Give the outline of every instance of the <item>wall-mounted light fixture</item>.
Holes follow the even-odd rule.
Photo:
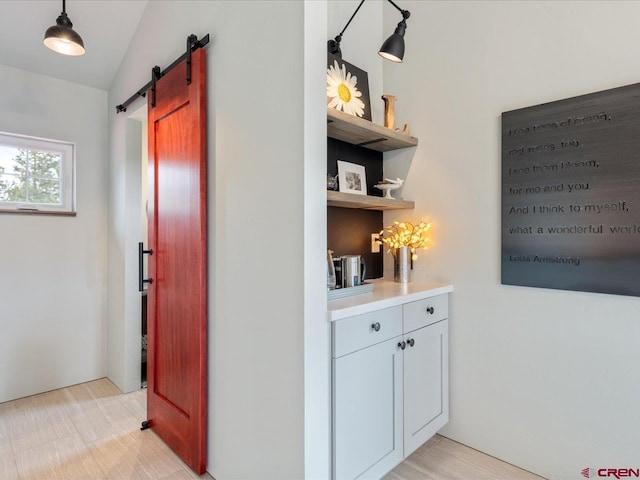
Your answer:
[[[401,63],[403,60],[405,49],[404,37],[407,25],[406,21],[410,16],[410,12],[406,10],[403,10],[391,0],[388,0],[395,8],[401,12],[403,19],[398,24],[394,32],[382,45],[378,53],[384,58],[397,63]]]
[[[405,47],[404,36],[407,26],[406,21],[410,16],[410,12],[402,9],[392,0],[386,0],[390,3],[402,14],[403,18],[398,24],[393,34],[384,42],[379,51],[379,55],[386,59],[399,63],[403,61]],[[346,30],[351,22],[358,12],[365,0],[361,1],[343,29],[334,39],[328,41],[328,52],[336,55],[341,58],[342,54],[340,46],[343,34]]]
[[[56,25],[49,27],[46,31],[44,38],[44,45],[54,51],[66,55],[76,56],[83,55],[85,51],[83,40],[77,32],[72,29],[73,25],[66,13],[66,1],[62,0],[62,12],[56,21]]]

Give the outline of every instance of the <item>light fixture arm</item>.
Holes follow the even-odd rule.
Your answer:
[[[332,40],[328,40],[328,49],[329,53],[335,54],[341,58],[342,55],[340,47],[340,43],[342,39],[342,36],[358,12],[365,0],[361,0],[358,6],[340,33]]]
[[[341,37],[348,27],[358,12],[365,0],[361,0],[360,4],[358,6],[348,21],[345,26],[339,34],[338,36]]]
[[[408,10],[404,10],[397,5],[393,0],[387,0],[390,4],[396,8],[402,15],[404,20],[408,19],[410,17],[410,13]]]

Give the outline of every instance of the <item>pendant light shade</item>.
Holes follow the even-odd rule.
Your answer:
[[[56,52],[66,55],[76,56],[83,55],[85,51],[83,40],[77,32],[72,29],[73,25],[66,13],[66,9],[65,0],[63,0],[63,11],[57,19],[56,24],[48,28],[45,34],[44,41],[45,46]]]
[[[409,15],[409,11],[403,11],[403,18],[401,22],[399,22],[394,32],[382,45],[378,53],[384,58],[397,63],[402,63],[405,50],[405,46],[404,37],[407,25],[405,20]]]

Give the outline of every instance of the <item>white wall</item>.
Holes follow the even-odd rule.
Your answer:
[[[327,3],[311,0],[305,3],[304,22],[304,233],[304,354],[305,434],[304,438],[305,454],[305,478],[322,480],[330,477],[331,444],[330,437],[331,409],[331,366],[330,325],[327,320],[326,303],[326,277],[327,267],[325,253],[327,248],[326,227],[326,167],[327,151],[326,128],[326,67]]]
[[[109,95],[110,133],[110,174],[109,263],[117,266],[109,280],[115,289],[109,300],[109,342],[120,342],[125,325],[121,316],[127,272],[117,265],[129,264],[122,245],[127,218],[126,191],[129,185],[125,155],[125,116],[115,114],[114,108],[149,80],[153,65],[167,66],[184,51],[187,34],[212,34],[208,48],[209,236],[209,425],[208,470],[219,480],[231,478],[302,478],[305,471],[305,439],[305,413],[304,380],[304,361],[315,361],[304,356],[304,259],[305,235],[324,235],[324,226],[312,221],[306,233],[304,219],[305,160],[304,139],[304,2],[283,1],[222,1],[214,2],[170,1],[149,3]],[[117,344],[113,348],[114,368],[119,372]]]
[[[99,90],[5,66],[0,67],[0,130],[15,133],[76,142],[77,217],[0,214],[0,402],[99,378],[105,375],[105,367],[106,191],[106,135],[107,131],[106,92]]]
[[[141,340],[141,295],[138,291],[138,242],[143,241],[143,231],[140,214],[142,201],[141,177],[142,173],[142,122],[132,119],[131,115],[121,114],[122,122],[115,125],[123,140],[122,144],[111,144],[108,171],[109,206],[108,211],[108,255],[107,318],[106,338],[107,350],[107,374],[110,380],[124,392],[130,392],[140,388]],[[114,126],[110,125],[111,138],[113,135]],[[114,103],[110,100],[109,107]]]
[[[405,64],[385,66],[385,90],[399,96],[396,115],[398,123],[409,122],[420,143],[416,150],[386,155],[387,174],[408,177],[402,195],[417,202],[414,215],[428,214],[435,222],[435,247],[418,260],[414,278],[444,280],[454,283],[450,325],[451,421],[444,435],[552,479],[578,479],[584,467],[637,467],[640,430],[638,403],[640,396],[640,302],[637,298],[500,285],[500,198],[501,186],[500,114],[504,111],[639,82],[640,63],[635,60],[640,43],[639,2],[405,1],[401,5],[412,12],[407,31]],[[386,12],[386,30],[391,30],[399,20],[399,14]],[[386,215],[385,221],[406,216],[407,212]]]

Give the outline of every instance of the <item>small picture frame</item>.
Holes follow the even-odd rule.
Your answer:
[[[367,195],[367,189],[365,166],[339,160],[337,162],[338,168],[339,191],[349,193],[361,195]]]

